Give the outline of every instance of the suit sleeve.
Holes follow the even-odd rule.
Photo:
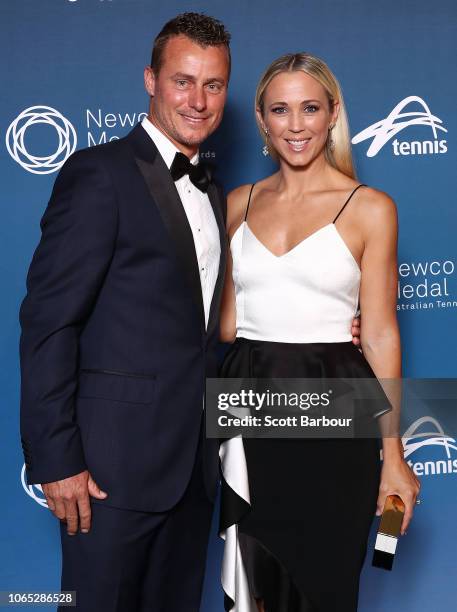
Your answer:
[[[41,222],[42,237],[33,257],[27,278],[27,293],[20,310],[21,337],[20,344],[21,372],[21,440],[24,452],[28,483],[46,483],[69,477],[86,469],[80,434],[74,411],[79,365],[79,337],[90,315],[110,264],[115,247],[118,219],[117,204],[113,184],[99,153],[94,149],[87,149],[76,153],[67,161],[56,180],[50,201]]]

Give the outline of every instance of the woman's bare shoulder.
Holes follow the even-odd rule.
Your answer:
[[[275,179],[275,174],[264,178],[253,183],[244,184],[232,190],[227,197],[227,225],[228,229],[235,228],[241,223],[244,218],[250,195],[252,189],[253,191],[252,198],[256,197],[266,189],[267,190],[271,189]]]
[[[252,184],[245,184],[237,187],[228,193],[227,198],[227,226],[229,230],[235,226],[239,225],[244,216],[247,205]]]
[[[359,190],[358,207],[358,216],[367,230],[377,228],[378,230],[382,228],[386,229],[396,227],[397,221],[397,208],[395,203],[391,196],[385,192],[372,187],[364,187]]]
[[[366,209],[366,213],[370,215],[374,215],[382,217],[385,216],[389,216],[396,213],[397,208],[395,203],[391,196],[385,192],[372,187],[366,186],[361,189],[361,202]]]
[[[249,196],[249,193],[253,185],[252,183],[248,184],[244,184],[237,187],[228,193],[227,199],[228,201],[228,206],[232,208],[236,208],[237,206],[241,206],[243,201],[246,201],[246,204]]]

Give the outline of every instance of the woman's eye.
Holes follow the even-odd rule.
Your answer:
[[[305,107],[305,111],[308,112],[314,113],[315,112],[320,108],[314,105],[309,105]]]
[[[287,110],[283,107],[277,107],[272,109],[272,112],[276,114],[281,114]]]

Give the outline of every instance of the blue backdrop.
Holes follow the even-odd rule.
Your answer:
[[[184,9],[202,11],[222,19],[232,33],[233,70],[228,104],[222,127],[202,148],[203,155],[217,164],[226,189],[258,179],[271,171],[271,160],[264,157],[253,117],[253,96],[260,73],[277,55],[293,51],[309,51],[327,60],[342,84],[349,115],[359,176],[364,182],[388,192],[397,202],[400,222],[398,311],[404,350],[404,375],[412,377],[457,377],[455,348],[457,337],[456,213],[454,199],[457,82],[454,75],[457,46],[457,6],[454,0],[427,1],[295,0],[279,3],[266,0],[197,1],[107,0],[18,0],[0,3],[2,84],[0,107],[2,210],[0,250],[3,296],[0,305],[3,341],[0,348],[1,428],[0,461],[3,493],[0,511],[0,590],[58,590],[60,562],[57,522],[40,503],[42,496],[38,487],[26,488],[21,479],[23,461],[19,443],[18,426],[19,389],[17,312],[25,289],[26,270],[39,237],[39,223],[58,169],[73,150],[122,136],[141,118],[149,103],[142,84],[142,69],[148,63],[153,39],[165,21]],[[406,537],[402,538],[392,574],[369,567],[374,530],[361,584],[360,607],[361,612],[427,612],[452,609],[455,605],[456,550],[457,450],[453,432],[442,430],[439,419],[426,424],[434,430],[416,446],[407,446],[408,459],[422,481],[421,504]],[[222,547],[213,528],[202,612],[222,610],[219,570]],[[408,435],[420,426],[412,421]]]

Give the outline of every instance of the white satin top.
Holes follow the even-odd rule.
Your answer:
[[[333,342],[352,341],[351,324],[358,309],[359,292],[361,273],[357,263],[334,223],[360,185],[353,190],[333,222],[314,232],[282,256],[276,256],[254,235],[247,222],[247,209],[245,219],[235,232],[231,240],[230,246],[233,263],[233,278],[236,296],[236,317],[237,337],[255,340],[290,343]]]

